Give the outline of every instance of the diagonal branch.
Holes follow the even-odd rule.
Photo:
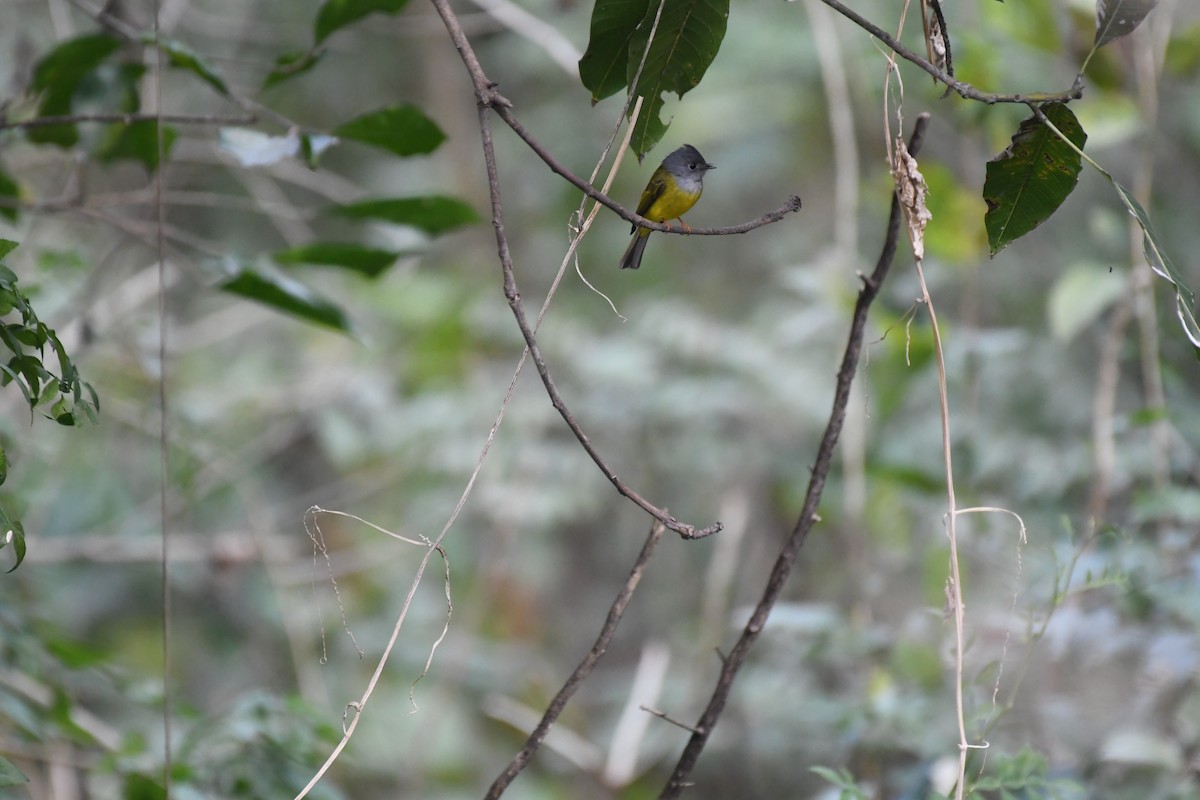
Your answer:
[[[1082,73],[1077,76],[1071,88],[1067,91],[1054,93],[1006,94],[982,92],[968,83],[957,80],[900,43],[897,39],[838,0],[820,0],[853,22],[879,40],[898,55],[914,64],[964,98],[978,101],[990,105],[1000,103],[1034,103],[1065,102],[1082,97],[1083,90]]]
[[[722,669],[707,707],[694,727],[694,731],[660,797],[675,798],[688,784],[688,779],[724,708],[736,677],[750,650],[762,631],[810,531],[818,519],[816,512],[844,420],[852,383],[859,361],[869,309],[889,271],[897,250],[901,232],[901,207],[897,196],[893,197],[885,242],[872,276],[864,279],[854,311],[845,352],[837,377],[834,401],[829,421],[820,442],[800,517],[776,560],[761,598],[734,647],[723,661]],[[917,119],[909,146],[910,153],[916,154],[921,146],[929,119],[929,114],[922,114]]]
[[[611,606],[605,622],[591,649],[567,680],[548,706],[542,718],[521,749],[494,782],[485,796],[485,800],[497,800],[507,788],[534,756],[567,703],[582,684],[589,676],[597,663],[607,650],[626,608],[644,573],[650,558],[659,541],[665,526],[656,522],[653,526],[626,581]]]

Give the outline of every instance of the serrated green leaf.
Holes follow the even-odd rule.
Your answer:
[[[221,290],[255,301],[303,320],[319,324],[347,333],[353,332],[351,322],[343,310],[334,303],[303,284],[285,276],[264,273],[244,265],[231,277],[218,284]]]
[[[100,161],[107,163],[122,159],[139,161],[152,173],[157,169],[159,156],[158,139],[158,128],[156,120],[141,120],[117,127],[115,136],[96,153]],[[176,137],[175,131],[171,128],[163,126],[163,156],[168,155]]]
[[[31,86],[33,92],[43,95],[38,110],[38,116],[58,116],[71,114],[73,96],[84,78],[120,48],[121,40],[107,34],[93,34],[65,41],[40,60],[34,70]],[[32,128],[26,131],[26,138],[33,142],[70,147],[78,142],[78,131],[73,124],[59,124]]]
[[[638,26],[646,16],[651,0],[596,0],[591,19],[588,46],[579,63],[580,81],[591,92],[593,103],[612,95],[624,88],[628,82],[627,67],[630,61],[630,43]]]
[[[1082,163],[1079,152],[1061,140],[1034,115],[1021,122],[1009,148],[987,163],[983,195],[988,208],[984,218],[992,256],[1048,219],[1076,186]],[[1053,103],[1042,107],[1042,113],[1081,150],[1088,137],[1066,104]]]
[[[367,200],[336,207],[336,213],[354,219],[375,219],[418,228],[432,236],[478,221],[479,217],[471,207],[458,199],[440,196]]]
[[[407,0],[327,0],[320,9],[314,24],[315,43],[319,44],[332,33],[372,13],[378,12],[389,14],[395,14],[407,4]]]
[[[395,251],[368,248],[354,243],[326,242],[319,242],[282,251],[272,254],[272,259],[281,264],[309,264],[340,267],[356,272],[371,278],[377,277],[391,267],[402,254]]]
[[[298,53],[291,53],[280,56],[275,60],[275,67],[265,78],[262,87],[265,90],[305,73],[315,67],[326,54],[326,50],[322,48]]]
[[[431,153],[447,138],[441,129],[416,106],[405,104],[368,113],[355,118],[337,127],[332,133],[336,136],[357,141],[384,149],[400,156],[408,156]]]
[[[1113,40],[1133,31],[1157,5],[1158,0],[1096,0],[1097,26],[1093,48],[1098,48]]]
[[[0,238],[0,259],[6,257],[8,253],[12,252],[15,248],[19,246],[19,243],[14,241]],[[12,282],[16,282],[16,275],[10,271],[8,271],[6,276],[1,276]]]
[[[144,44],[157,45],[166,54],[171,65],[190,71],[220,94],[229,97],[229,91],[225,82],[213,67],[209,64],[187,44],[171,38],[161,37],[156,41],[153,32],[142,35],[140,39]]]
[[[718,51],[726,31],[730,0],[667,0],[635,92],[645,99],[632,139],[632,146],[640,159],[661,139],[667,128],[661,117],[665,92],[673,92],[680,98],[699,83]],[[643,20],[631,38],[626,73],[627,81],[632,84],[647,44],[658,5],[650,1]]]

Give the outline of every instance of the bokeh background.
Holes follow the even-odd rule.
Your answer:
[[[620,314],[569,269],[538,334],[564,399],[619,475],[653,502],[700,526],[721,519],[727,530],[701,542],[665,538],[607,656],[562,717],[560,731],[509,793],[524,798],[650,797],[659,790],[688,733],[656,718],[638,735],[618,726],[637,676],[662,679],[648,704],[687,724],[703,709],[718,669],[796,516],[825,419],[859,281],[876,260],[890,200],[885,127],[906,134],[920,111],[933,114],[920,165],[932,189],[926,272],[944,334],[958,505],[996,507],[1005,512],[959,518],[967,620],[967,733],[992,749],[972,761],[985,776],[1026,747],[1030,797],[1200,798],[1198,764],[1200,367],[1173,314],[1173,297],[1140,260],[1140,238],[1107,182],[1088,168],[1061,211],[1029,236],[989,259],[981,195],[985,161],[1003,150],[1028,109],[965,102],[906,65],[885,104],[881,46],[816,0],[734,5],[722,50],[700,86],[667,108],[671,129],[642,165],[627,157],[612,192],[632,206],[655,163],[685,141],[718,165],[688,222],[708,227],[746,222],[800,194],[804,211],[741,237],[654,236],[638,273],[617,271],[629,226],[604,210],[579,250],[578,268]],[[114,797],[161,768],[160,381],[168,398],[166,510],[172,550],[170,622],[179,797],[286,797],[303,785],[336,743],[345,704],[358,699],[389,635],[422,552],[341,516],[315,519],[329,558],[314,552],[310,506],[346,511],[407,537],[437,536],[471,475],[524,344],[501,291],[471,84],[432,6],[416,0],[396,16],[374,15],[331,36],[319,67],[271,90],[258,88],[279,54],[308,48],[317,2],[166,0],[160,25],[217,67],[234,90],[317,132],[384,105],[416,103],[449,134],[430,157],[400,159],[352,142],[332,148],[315,171],[296,160],[242,168],[208,127],[182,126],[163,176],[167,211],[166,364],[161,364],[153,196],[144,166],[91,160],[87,142],[65,151],[0,130],[0,163],[21,184],[21,212],[0,233],[22,245],[7,260],[101,396],[100,424],[70,430],[30,416],[17,391],[2,391],[0,425],[11,468],[1,496],[28,530],[29,558],[0,581],[0,753],[33,779],[3,797]],[[910,255],[901,255],[873,312],[850,413],[815,531],[702,759],[692,797],[837,797],[811,766],[849,769],[869,797],[924,798],[956,753],[944,471],[933,342]],[[527,367],[464,511],[445,540],[455,613],[428,675],[412,687],[446,619],[440,564],[431,569],[350,747],[318,790],[318,797],[477,797],[517,749],[528,726],[588,648],[651,523],[615,493],[566,429]],[[1094,56],[1076,112],[1089,136],[1087,152],[1141,197],[1173,259],[1195,286],[1200,149],[1200,8],[1164,0],[1140,29]],[[593,106],[570,65],[586,45],[590,6],[579,1],[455,4],[484,67],[524,123],[564,164],[587,176],[619,119],[621,97]],[[1065,91],[1093,40],[1093,4],[1032,0],[947,6],[957,76],[987,91]],[[359,334],[347,337],[213,289],[223,265],[323,238],[413,251],[377,280],[311,268],[295,275],[346,308]],[[495,121],[506,226],[527,311],[539,307],[566,251],[579,195]],[[87,0],[3,0],[0,12],[0,87],[15,119],[35,62],[59,42],[100,28]],[[423,193],[462,197],[486,221],[431,240],[403,227],[346,222],[324,210],[359,197]],[[187,72],[170,70],[162,85],[164,111],[241,114]],[[896,30],[900,5],[873,1],[854,6],[885,29]],[[107,6],[119,19],[149,30],[150,5],[133,0]],[[903,40],[920,51],[919,14],[910,8]],[[284,134],[266,115],[256,129]]]

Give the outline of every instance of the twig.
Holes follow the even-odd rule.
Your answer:
[[[1077,76],[1073,85],[1069,90],[1056,93],[1005,94],[983,92],[967,83],[953,78],[924,58],[904,46],[896,39],[879,27],[837,0],[821,0],[827,5],[846,17],[881,41],[897,54],[914,64],[963,97],[990,105],[1000,103],[1034,103],[1065,102],[1082,97],[1083,90],[1082,73]]]
[[[148,113],[96,113],[89,114],[55,115],[16,121],[4,119],[0,119],[0,130],[21,128],[26,129],[63,124],[106,123],[132,124],[137,122],[154,121],[167,124],[220,125],[247,125],[257,123],[257,117],[252,115],[237,116],[221,115],[160,114]]]
[[[565,179],[585,194],[608,208],[630,223],[653,230],[676,234],[717,236],[741,234],[779,221],[789,214],[797,212],[802,208],[801,198],[793,194],[779,208],[751,221],[732,226],[713,228],[692,228],[686,231],[666,223],[649,220],[629,210],[573,173],[562,164],[524,127],[512,112],[510,103],[492,89],[491,94],[497,103],[494,108],[497,114],[543,161],[552,171]]]
[[[469,42],[447,0],[432,0],[467,68],[476,90],[481,137],[488,180],[492,219],[503,278],[503,290],[552,404],[592,460],[620,494],[633,502],[668,528],[686,539],[702,538],[718,532],[723,528],[719,521],[701,529],[680,521],[665,510],[652,504],[620,479],[600,454],[574,417],[559,392],[551,376],[524,308],[516,281],[504,223],[497,168],[490,121],[492,110],[502,116],[511,104],[495,91],[493,83],[487,79]],[[592,189],[595,194],[609,202],[607,197]]]
[[[957,529],[958,510],[953,472],[950,418],[944,351],[935,310],[921,266],[922,259],[916,258],[916,270],[924,302],[929,312],[938,376],[938,392],[947,501],[947,527],[950,575],[947,584],[947,595],[952,607],[955,628],[954,681],[956,721],[959,737],[959,766],[955,792],[955,800],[963,800],[965,791],[965,779],[968,753],[972,746],[968,740],[966,730],[963,683],[965,640],[964,630],[965,608],[963,600]]]
[[[708,705],[695,726],[695,731],[689,740],[661,794],[661,798],[677,797],[689,783],[688,779],[724,708],[735,679],[751,648],[761,633],[816,519],[816,512],[849,402],[851,385],[858,366],[869,308],[889,271],[897,250],[901,231],[901,206],[894,195],[885,242],[874,271],[869,278],[864,278],[852,318],[847,344],[837,377],[834,401],[829,420],[819,446],[799,519],[776,560],[763,594],[737,642],[724,662]],[[929,118],[928,113],[918,116],[908,149],[915,154],[921,147]]]
[[[698,729],[673,718],[664,712],[645,706],[641,706],[642,710],[671,724],[695,734],[699,733]]]
[[[622,588],[611,606],[605,622],[591,649],[569,677],[550,703],[537,726],[531,734],[522,748],[493,783],[485,796],[486,800],[496,800],[531,760],[569,700],[591,673],[596,664],[605,653],[629,602],[641,579],[650,558],[664,531],[664,525],[655,522]]]

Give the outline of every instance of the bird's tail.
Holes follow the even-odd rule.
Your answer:
[[[648,231],[638,231],[633,237],[628,247],[623,256],[619,265],[621,269],[638,269],[640,264],[645,247],[649,237]]]

